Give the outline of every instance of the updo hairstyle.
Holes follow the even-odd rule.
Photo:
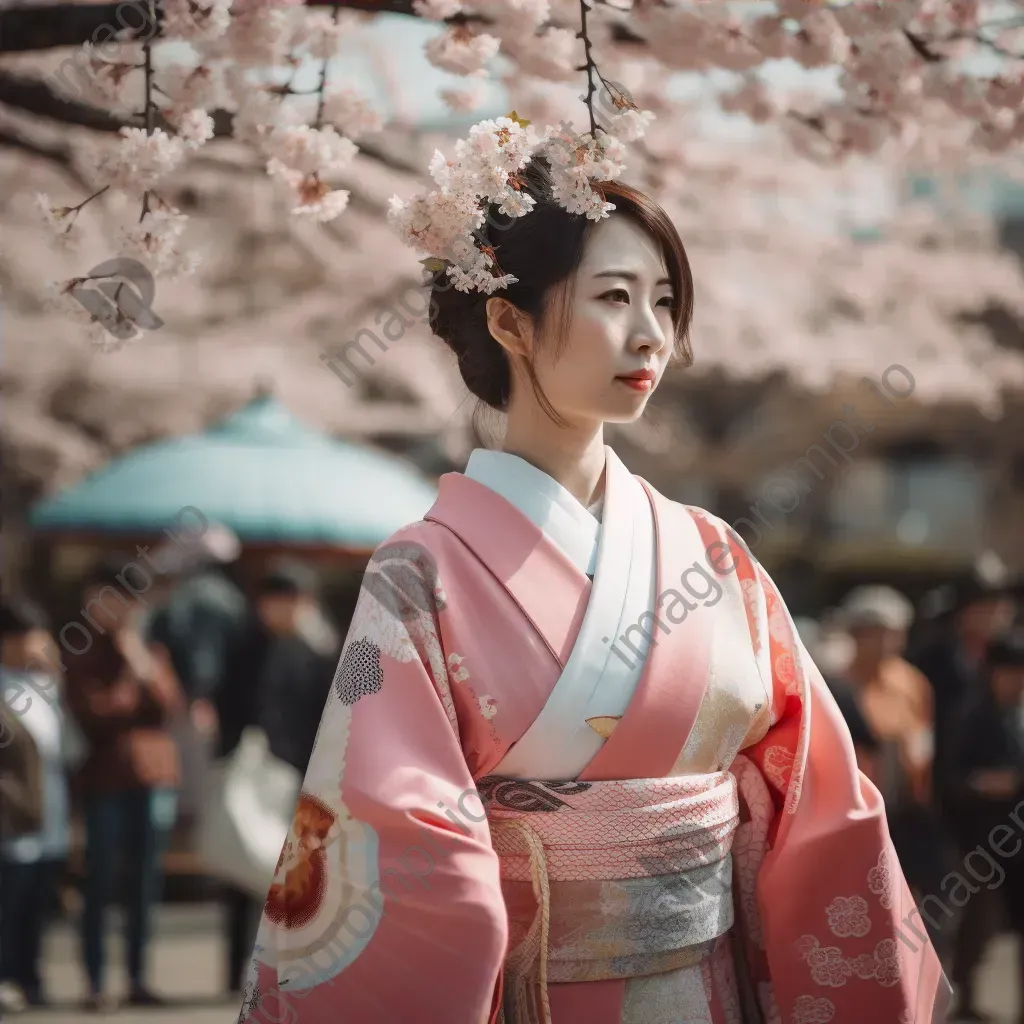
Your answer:
[[[463,381],[470,392],[491,409],[506,412],[511,393],[512,371],[507,353],[489,331],[486,314],[487,298],[503,297],[532,318],[540,330],[559,304],[551,302],[552,290],[575,275],[583,257],[586,242],[596,223],[581,215],[568,213],[552,196],[549,164],[542,158],[534,158],[520,174],[536,204],[530,214],[517,218],[504,215],[491,203],[480,233],[487,244],[494,246],[501,273],[513,275],[519,280],[491,296],[477,291],[459,292],[443,269],[435,273],[430,292],[429,323],[432,330],[455,354]],[[595,190],[616,207],[612,215],[627,216],[659,243],[676,299],[672,311],[675,357],[688,367],[693,361],[689,333],[693,310],[693,281],[688,259],[678,232],[663,209],[643,192],[619,182],[592,183]],[[571,283],[563,301],[559,348],[567,333],[571,296]],[[550,415],[554,412],[543,395],[531,364],[525,366],[536,394]]]

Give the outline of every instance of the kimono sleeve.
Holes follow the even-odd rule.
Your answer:
[[[507,940],[507,920],[486,819],[460,745],[439,636],[446,600],[421,552],[394,550],[371,560],[329,695],[294,816],[262,918],[238,1024],[319,1024],[342,1019],[348,1024],[407,1021],[442,1024],[482,1024],[490,1019],[499,994],[499,977]]]
[[[745,965],[767,1024],[859,1024],[864,1021],[916,1024],[944,1021],[951,991],[906,883],[889,836],[883,803],[877,788],[857,769],[853,741],[836,702],[800,641],[791,618],[772,580],[751,557],[747,565],[751,583],[748,610],[752,637],[772,700],[772,722],[764,736],[742,753],[738,777],[756,839],[746,836],[739,860],[755,867],[738,881]]]

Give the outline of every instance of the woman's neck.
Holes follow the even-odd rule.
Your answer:
[[[547,418],[525,417],[510,415],[503,445],[504,451],[522,458],[552,477],[586,507],[598,500],[603,495],[605,459],[603,423],[591,428],[559,427]]]

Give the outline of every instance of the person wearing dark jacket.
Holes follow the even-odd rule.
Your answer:
[[[1024,991],[1024,838],[1017,827],[1019,806],[1024,797],[1024,631],[1020,627],[994,640],[987,649],[984,665],[987,685],[967,709],[952,744],[951,767],[957,781],[949,796],[955,810],[956,834],[963,854],[981,849],[1004,875],[1000,889],[1010,927],[1018,936],[1020,951],[1020,991]],[[991,848],[999,855],[998,860],[991,856]],[[1024,1023],[1024,1006],[1018,1018]]]
[[[960,791],[955,745],[957,736],[962,735],[962,717],[986,692],[985,652],[991,641],[1011,625],[1014,611],[1006,570],[991,553],[981,557],[969,573],[946,588],[927,638],[909,658],[924,675],[932,686],[935,722],[933,774],[934,797],[948,834],[955,837],[960,828]],[[974,978],[988,944],[998,930],[998,895],[983,889],[963,907],[962,918],[956,930],[950,975],[958,993],[960,1019],[968,1020],[985,1019],[974,1003]]]
[[[215,700],[219,732],[218,756],[227,757],[236,749],[246,728],[256,725],[266,733],[270,753],[305,775],[334,672],[336,656],[336,637],[320,616],[315,594],[315,576],[298,563],[280,562],[259,582],[252,612],[229,653],[224,680]],[[229,885],[224,889],[228,990],[241,991],[255,942],[263,901]]]
[[[166,650],[144,642],[134,619],[138,609],[115,604],[107,594],[118,595],[110,583],[116,568],[113,563],[101,567],[84,589],[85,615],[97,632],[88,634],[88,645],[67,659],[67,701],[89,745],[89,754],[74,780],[84,805],[86,833],[85,884],[82,937],[89,992],[86,1007],[93,1011],[108,1009],[110,1002],[104,995],[106,910],[114,896],[119,861],[123,860],[130,876],[127,913],[127,962],[131,1005],[148,1006],[163,1002],[145,984],[145,962],[153,910],[160,897],[163,852],[176,816],[176,791],[180,777],[179,755],[169,725],[184,707],[183,697]]]
[[[45,1004],[39,967],[42,940],[47,916],[55,901],[58,878],[68,851],[69,831],[66,769],[70,753],[69,732],[57,675],[32,669],[51,641],[44,613],[29,600],[5,599],[0,607],[0,689],[0,925],[0,1010]]]

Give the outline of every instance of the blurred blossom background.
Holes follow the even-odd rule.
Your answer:
[[[463,468],[473,446],[500,443],[500,417],[481,414],[423,319],[422,266],[388,221],[389,203],[430,186],[426,165],[481,119],[507,115],[587,130],[589,73],[597,122],[625,139],[625,180],[654,195],[676,222],[695,272],[694,367],[668,371],[642,422],[608,431],[624,462],[671,498],[705,507],[734,524],[775,578],[851,724],[860,757],[902,822],[925,808],[955,871],[965,804],[939,795],[973,708],[991,698],[987,642],[1020,618],[1024,525],[1024,5],[1017,0],[583,2],[594,65],[586,70],[579,0],[364,0],[333,7],[255,0],[100,3],[0,0],[0,330],[3,340],[3,562],[6,705],[22,716],[27,690],[11,695],[34,643],[49,651],[32,671],[59,680],[37,704],[58,707],[101,632],[82,611],[108,581],[123,628],[169,654],[163,719],[178,765],[156,788],[176,796],[151,870],[164,877],[141,979],[112,956],[110,990],[137,997],[121,1017],[229,1023],[238,1014],[229,948],[245,947],[244,904],[227,902],[197,853],[196,828],[206,773],[239,706],[229,681],[264,668],[238,662],[247,627],[302,640],[308,712],[292,739],[317,717],[366,561],[377,543],[430,507],[438,475]],[[0,992],[12,1012],[36,1001],[39,1021],[75,1022],[90,985],[75,936],[90,898],[89,794],[79,789],[81,712],[69,700],[56,773],[68,778],[66,832],[46,858],[56,865],[40,910],[43,925],[38,978],[1,975]],[[996,891],[984,913],[935,928],[963,1005],[1007,1022],[1021,1011],[1015,919]],[[82,289],[101,298],[121,329],[85,310]],[[943,676],[942,641],[967,668]],[[125,283],[127,259],[153,286]],[[943,875],[923,865],[919,896]]]

